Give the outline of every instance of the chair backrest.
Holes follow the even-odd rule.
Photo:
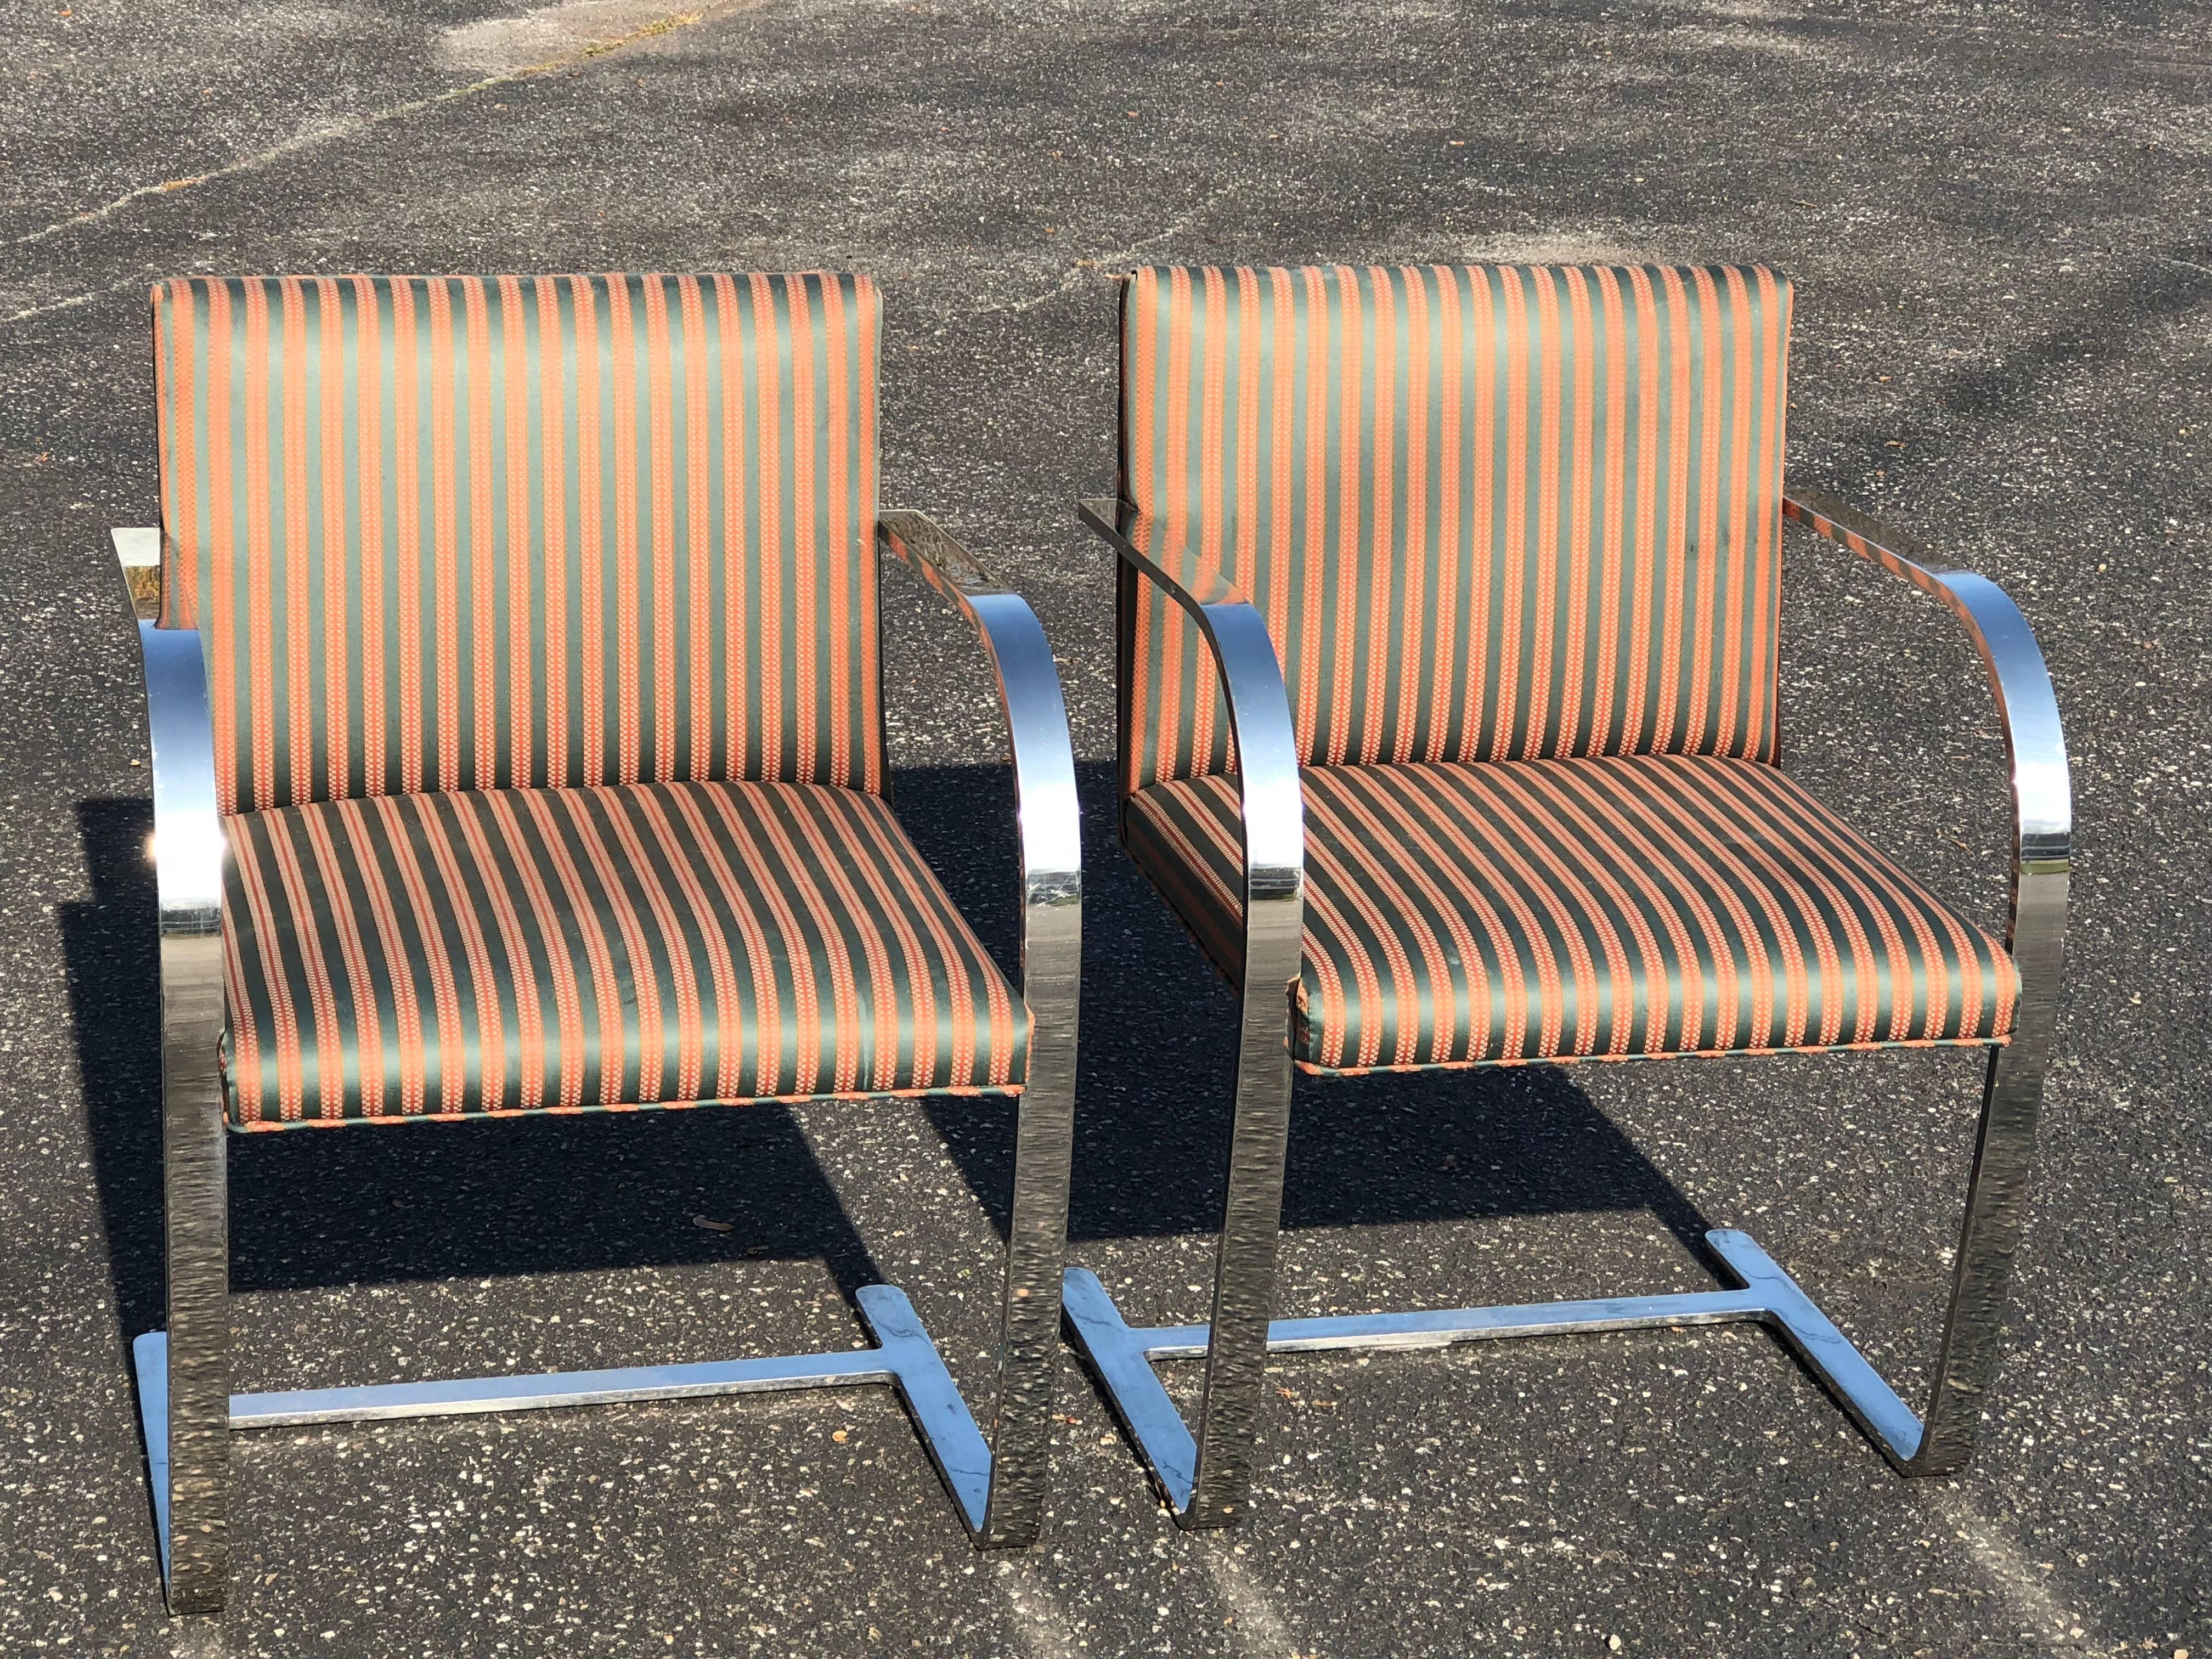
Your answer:
[[[179,278],[154,290],[162,493],[163,622],[204,630],[224,811],[388,793],[678,780],[788,781],[879,789],[883,770],[874,539],[878,294],[865,276],[776,275]]]
[[[1789,285],[1767,270],[1435,265],[1391,269],[1143,269],[1123,289],[1121,490],[1156,538],[1232,576],[1267,617],[1290,693],[1303,759],[1318,765],[1676,752],[1771,757],[1775,746],[1776,631]],[[1154,583],[1137,580],[1123,615],[1124,789],[1229,766],[1226,716],[1194,628]]]

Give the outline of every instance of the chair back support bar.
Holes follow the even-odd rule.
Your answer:
[[[880,789],[883,773],[874,538],[878,293],[864,276],[784,275],[179,278],[154,290],[162,501],[162,623],[203,630],[210,673],[221,805],[225,812],[419,792],[678,781],[779,781]]]
[[[1289,687],[1303,764],[1326,765],[1675,753],[1773,757],[1779,526],[1790,285],[1767,269],[1438,266],[1286,270],[1146,269],[1123,289],[1121,491],[1135,512],[1132,537],[1152,538],[1188,568],[1225,579],[1267,617]],[[1154,583],[1138,580],[1126,629],[1124,791],[1231,767],[1228,721],[1194,625]]]

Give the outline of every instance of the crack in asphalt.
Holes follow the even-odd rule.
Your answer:
[[[1129,243],[1121,247],[1072,264],[1055,286],[1024,300],[981,308],[981,314],[1021,314],[1082,288],[1086,278],[1114,274],[1114,269],[1139,253],[1173,240],[1205,218],[1220,202],[1234,192],[1221,190],[1209,196],[1203,203],[1158,232]]]
[[[106,220],[145,199],[177,194],[223,179],[256,171],[305,151],[357,136],[397,120],[519,82],[574,68],[645,41],[766,3],[766,0],[713,0],[694,10],[669,12],[622,34],[586,43],[570,52],[296,135],[267,149],[205,172],[141,186],[113,199],[15,238],[13,246],[33,246],[76,228]],[[84,303],[112,288],[15,313],[5,320],[15,321]]]

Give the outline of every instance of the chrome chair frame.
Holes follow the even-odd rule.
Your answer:
[[[1014,775],[1020,860],[1023,994],[1033,1022],[1027,1078],[1019,1101],[998,1378],[988,1443],[904,1293],[888,1285],[862,1287],[855,1301],[876,1345],[865,1349],[696,1364],[246,1395],[231,1394],[226,1132],[217,1048],[226,1026],[221,911],[228,848],[217,807],[208,685],[197,631],[158,627],[159,532],[113,532],[138,628],[146,677],[154,787],[161,967],[167,1330],[139,1335],[132,1346],[165,1589],[173,1614],[219,1612],[228,1587],[229,1434],[249,1429],[877,1383],[894,1386],[978,1547],[1023,1547],[1036,1540],[1048,1494],[1048,1461],[1070,1174],[1082,910],[1079,821],[1068,723],[1051,648],[1032,610],[922,514],[895,511],[878,515],[878,549],[910,567],[971,625],[995,672]]]
[[[1904,1476],[1948,1474],[1966,1466],[1999,1360],[2002,1311],[2022,1219],[2056,1012],[2070,858],[2070,780],[2062,728],[2046,667],[2033,632],[2012,600],[1985,577],[1936,565],[1910,539],[1814,489],[1789,488],[1782,514],[1943,600],[1966,629],[1984,661],[2003,726],[2014,812],[2008,945],[2022,981],[2010,1041],[1991,1046],[1947,1317],[1925,1418],[1917,1417],[1784,1271],[1743,1232],[1714,1229],[1705,1241],[1734,1289],[1691,1294],[1314,1319],[1271,1319],[1291,1085],[1288,999],[1302,966],[1303,795],[1285,692],[1263,617],[1229,581],[1194,588],[1168,553],[1150,556],[1126,534],[1132,508],[1115,501],[1084,501],[1079,514],[1115,548],[1125,568],[1159,582],[1197,623],[1213,654],[1236,740],[1246,864],[1245,947],[1239,1053],[1226,1198],[1209,1326],[1130,1328],[1094,1273],[1069,1269],[1065,1294],[1069,1331],[1180,1524],[1194,1528],[1233,1524],[1247,1510],[1268,1352],[1444,1346],[1467,1340],[1753,1321],[1776,1330]],[[1161,1385],[1153,1361],[1204,1355],[1206,1365],[1195,1436]]]

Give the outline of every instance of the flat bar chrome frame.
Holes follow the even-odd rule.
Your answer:
[[[1023,932],[1023,992],[1033,1026],[1020,1106],[997,1397],[988,1443],[906,1296],[890,1285],[863,1286],[855,1299],[877,1345],[868,1349],[678,1365],[235,1395],[229,1392],[228,1197],[219,1048],[225,1022],[221,908],[228,852],[216,789],[210,707],[198,633],[160,626],[160,532],[131,528],[112,532],[145,664],[153,768],[161,939],[167,1325],[132,1343],[164,1587],[173,1614],[220,1612],[227,1592],[229,1433],[244,1429],[495,1412],[869,1383],[895,1387],[978,1547],[1014,1547],[1035,1542],[1049,1493],[1048,1460],[1068,1194],[1081,943],[1080,831],[1069,729],[1054,657],[1032,611],[921,515],[893,512],[879,520],[879,546],[916,568],[975,628],[997,675],[1017,788]]]
[[[1255,1451],[1273,1293],[1292,1079],[1290,1051],[1291,999],[1302,963],[1304,877],[1303,797],[1295,732],[1278,659],[1263,617],[1235,585],[1220,578],[1198,589],[1138,545],[1125,531],[1133,510],[1119,501],[1080,502],[1079,515],[1115,548],[1125,563],[1158,582],[1199,625],[1223,689],[1236,747],[1245,876],[1238,1060],[1224,1222],[1218,1242],[1206,1376],[1190,1480],[1172,1501],[1178,1522],[1194,1528],[1233,1524],[1246,1508]]]
[[[1270,1353],[1436,1349],[1477,1340],[1758,1322],[1775,1331],[1893,1462],[1905,1468],[1921,1434],[1912,1412],[1787,1273],[1747,1233],[1716,1229],[1704,1237],[1735,1287],[1716,1291],[1456,1310],[1273,1321],[1266,1349]],[[1125,1323],[1100,1280],[1087,1270],[1072,1269],[1065,1297],[1069,1326],[1078,1349],[1105,1384],[1116,1416],[1146,1458],[1164,1496],[1178,1512],[1188,1506],[1197,1455],[1196,1441],[1153,1370],[1154,1361],[1203,1357],[1208,1346],[1206,1326],[1133,1328]]]
[[[869,1384],[896,1387],[936,1468],[957,1500],[971,1534],[983,1528],[993,1474],[993,1455],[931,1338],[902,1292],[890,1285],[869,1285],[856,1291],[856,1302],[876,1346],[861,1349],[725,1361],[229,1395],[224,1426],[227,1431],[523,1411]],[[171,1446],[163,1431],[173,1354],[167,1332],[149,1332],[133,1341],[133,1356],[146,1431],[157,1530],[165,1560],[173,1560]]]
[[[1025,1085],[1019,1097],[988,1505],[970,1527],[981,1547],[1015,1547],[1036,1542],[1048,1494],[1048,1454],[1069,1200],[1081,963],[1082,887],[1079,807],[1066,705],[1048,638],[1028,602],[1001,583],[945,531],[917,511],[890,510],[878,515],[878,544],[950,603],[975,631],[996,676],[1007,728],[1020,842],[1023,993],[1032,1022]]]
[[[2030,625],[2002,588],[1977,573],[1936,565],[1913,539],[1814,488],[1786,487],[1782,514],[1940,599],[1960,622],[1983,661],[1999,715],[2007,753],[2014,815],[2006,945],[2021,981],[2010,1040],[1990,1049],[1952,1286],[1923,1433],[1902,1472],[1915,1476],[1954,1473],[1971,1461],[1983,1407],[2000,1362],[2003,1311],[2023,1221],[2043,1091],[2054,1036],[2070,872],[2072,814],[2070,769],[2060,716],[2044,657]]]
[[[1295,896],[1303,888],[1303,822],[1295,748],[1285,740],[1247,749],[1244,731],[1288,736],[1288,706],[1265,626],[1231,582],[1218,578],[1197,592],[1171,566],[1173,550],[1150,555],[1127,533],[1134,509],[1115,500],[1081,502],[1079,515],[1198,620],[1213,652],[1237,742],[1249,878],[1242,1044],[1232,1137],[1231,1190],[1218,1256],[1212,1324],[1140,1331],[1126,1326],[1096,1276],[1072,1269],[1066,1292],[1071,1335],[1105,1390],[1179,1522],[1194,1527],[1228,1524],[1246,1505],[1265,1352],[1322,1348],[1429,1346],[1477,1339],[1755,1319],[1781,1332],[1903,1475],[1952,1474],[1970,1461],[1983,1403],[1997,1369],[2005,1297],[2019,1237],[2055,1018],[2070,854],[2070,774],[2054,694],[2033,630],[2002,590],[1979,575],[1929,564],[1911,540],[1813,489],[1786,489],[1781,512],[1942,599],[1964,624],[1983,659],[2002,722],[2014,813],[2007,944],[2022,984],[2009,1041],[1992,1045],[1948,1309],[1924,1424],[1747,1235],[1716,1231],[1706,1242],[1744,1284],[1735,1291],[1613,1302],[1268,1322],[1256,1342],[1249,1322],[1224,1326],[1221,1311],[1271,1313],[1291,1085],[1286,1005],[1274,1000],[1284,959],[1296,979],[1303,923]],[[1150,1361],[1205,1352],[1209,1359],[1195,1437],[1159,1384]],[[1269,1025],[1285,1059],[1279,1073],[1256,1064]],[[1257,641],[1215,623],[1249,617],[1257,625]],[[1275,905],[1255,905],[1262,878]]]
[[[149,1457],[161,1461],[155,1482],[164,1583],[173,1613],[212,1613],[222,1607],[228,1576],[229,1320],[228,1310],[228,1194],[219,1054],[225,1018],[221,911],[228,850],[218,810],[209,691],[198,631],[160,627],[160,532],[120,528],[112,534],[138,632],[146,683],[155,828],[149,854],[155,866],[161,983],[166,1328],[174,1343],[165,1346],[155,1393],[141,1389],[141,1413]]]

